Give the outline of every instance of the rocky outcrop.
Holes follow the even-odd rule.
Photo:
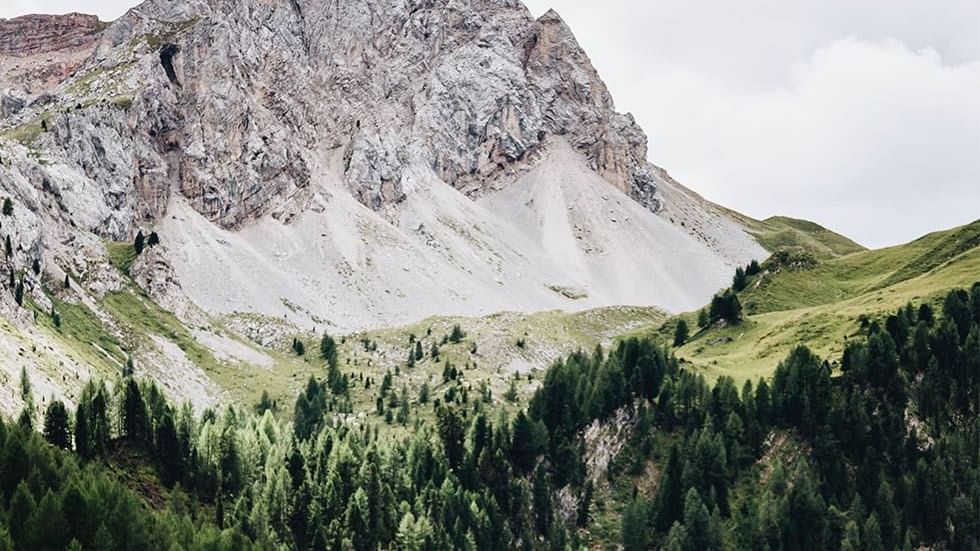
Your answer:
[[[715,273],[759,255],[761,250],[727,213],[675,183],[664,171],[647,161],[647,138],[630,114],[617,113],[610,93],[564,21],[552,10],[536,18],[517,0],[355,0],[343,3],[324,0],[148,0],[104,28],[90,17],[28,18],[4,25],[32,35],[17,42],[10,30],[3,47],[19,56],[67,50],[92,51],[70,76],[49,90],[20,90],[0,100],[0,187],[9,194],[37,194],[38,216],[60,236],[80,231],[115,240],[131,240],[137,229],[160,224],[175,201],[185,204],[223,230],[241,230],[270,216],[286,223],[322,206],[337,184],[392,227],[360,237],[367,251],[414,214],[406,206],[414,194],[435,184],[454,188],[470,199],[481,199],[518,185],[555,154],[555,143],[568,148],[577,178],[591,186],[594,180],[578,173],[580,167],[673,225],[675,232],[646,221],[679,244],[677,229],[700,244],[654,248],[661,257],[698,251]],[[448,214],[425,221],[425,227],[456,224]],[[70,24],[61,37],[53,40],[49,28]],[[584,250],[588,256],[616,248],[609,244]],[[433,194],[462,213],[454,197]],[[355,266],[371,267],[372,258],[353,258]],[[589,220],[605,220],[611,215],[589,211]],[[481,247],[466,235],[465,247]],[[537,218],[526,227],[535,236]],[[581,236],[591,228],[572,228]]]
[[[29,94],[38,94],[46,92],[57,86],[82,66],[93,50],[106,24],[94,16],[78,14],[62,15],[30,15],[9,19],[0,19],[0,89],[13,89]],[[0,118],[8,116],[21,108],[14,102],[17,98],[8,94],[0,93]]]
[[[107,187],[126,181],[139,198],[135,220],[160,216],[170,191],[180,191],[203,215],[226,227],[237,227],[292,202],[301,206],[309,199],[310,161],[324,150],[344,150],[346,183],[357,200],[378,211],[398,204],[411,190],[405,175],[416,167],[432,170],[445,181],[473,198],[502,185],[533,164],[547,135],[564,136],[609,183],[655,211],[661,208],[654,169],[646,162],[646,138],[630,115],[616,114],[611,96],[566,24],[552,10],[536,20],[518,1],[409,2],[395,5],[383,0],[331,3],[321,0],[298,0],[290,3],[220,0],[173,2],[150,0],[116,21],[105,31],[96,48],[102,61],[87,66],[57,97],[72,114],[59,116],[52,146],[80,164],[86,163],[93,179]],[[102,149],[133,150],[131,167],[114,165],[125,173],[101,174],[87,146],[78,151],[74,141],[91,142],[80,119],[104,122],[104,112],[91,117],[86,107],[122,97],[127,98],[127,126],[113,142],[99,137]]]
[[[96,16],[74,13],[65,15],[29,15],[8,19],[0,19],[0,55],[24,57],[42,53],[85,48],[95,43],[105,25]]]

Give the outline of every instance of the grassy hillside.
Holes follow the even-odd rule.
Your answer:
[[[804,342],[817,353],[827,357],[838,356],[848,338],[853,338],[860,330],[859,315],[884,315],[909,302],[937,302],[944,293],[953,287],[968,287],[980,279],[980,220],[967,225],[929,234],[908,244],[876,250],[858,251],[838,257],[821,259],[805,254],[776,255],[764,264],[762,272],[749,280],[748,287],[738,295],[747,315],[745,322],[732,327],[714,328],[697,333],[677,351],[678,356],[711,376],[729,375],[741,380],[769,374],[793,346]],[[658,329],[664,338],[671,335],[676,319]],[[696,314],[683,315],[691,328],[696,328]]]
[[[266,392],[289,416],[295,396],[303,389],[310,376],[324,377],[327,370],[318,350],[320,335],[301,332],[286,321],[244,313],[215,318],[197,310],[180,317],[158,304],[126,274],[135,259],[131,244],[112,244],[108,246],[111,261],[125,280],[121,287],[100,297],[89,294],[80,282],[67,287],[50,281],[43,293],[52,306],[40,306],[29,300],[36,324],[27,333],[6,322],[0,329],[0,353],[19,356],[42,395],[55,395],[72,403],[87,378],[115,378],[132,358],[136,375],[156,380],[179,401],[188,400],[199,410],[218,401],[252,405]],[[335,334],[341,371],[357,382],[351,389],[351,408],[358,412],[374,411],[377,391],[374,387],[390,372],[394,388],[416,399],[424,386],[436,397],[449,387],[442,376],[447,363],[455,365],[470,392],[490,392],[492,401],[508,411],[524,404],[538,383],[532,372],[546,368],[556,359],[580,348],[591,349],[635,328],[664,322],[666,315],[655,307],[604,307],[572,313],[555,311],[528,313],[504,312],[482,317],[433,317],[408,325],[360,332],[348,335]],[[0,397],[0,411],[15,413],[22,407],[14,393]],[[13,386],[22,364],[0,371],[0,382]],[[422,354],[411,369],[407,367],[409,348],[415,349],[415,342],[421,342]],[[466,334],[459,342],[445,342],[455,324]],[[304,343],[305,354],[297,354],[292,345],[294,338]],[[433,344],[439,348],[438,358],[432,356]]]
[[[766,249],[771,252],[783,249],[795,249],[805,251],[820,259],[833,258],[867,250],[865,247],[844,236],[811,221],[782,216],[773,216],[760,221],[734,211],[726,209],[727,214],[742,224],[758,241]]]

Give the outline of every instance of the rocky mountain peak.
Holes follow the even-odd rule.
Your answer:
[[[96,16],[77,13],[62,15],[29,15],[8,19],[0,19],[0,56],[27,56],[43,53],[83,48],[92,44],[97,40],[105,26]]]
[[[311,319],[327,319],[323,286],[360,321],[450,311],[562,306],[571,294],[593,305],[642,302],[680,307],[699,303],[728,277],[732,265],[759,255],[760,249],[727,213],[680,186],[647,159],[647,137],[631,115],[616,112],[612,96],[567,24],[552,10],[536,18],[517,0],[289,0],[148,0],[89,37],[81,63],[52,87],[17,92],[0,119],[0,181],[6,193],[31,209],[40,229],[28,250],[44,251],[72,241],[78,232],[119,241],[131,240],[139,228],[168,227],[182,243],[173,280],[181,284],[196,276],[180,263],[229,262],[214,270],[236,274],[240,264],[278,263],[278,252],[239,241],[245,236],[274,243],[267,231],[287,240],[333,239],[320,265],[286,270],[309,283],[283,294],[291,304],[305,304]],[[379,302],[377,294],[417,292],[432,280],[434,265],[456,276],[443,278],[450,307]],[[649,279],[650,262],[674,262],[671,257],[697,257],[705,277],[680,283],[673,267]],[[215,310],[239,304],[207,280],[196,281],[191,297]],[[193,239],[238,244],[259,256],[198,255]],[[489,278],[502,292],[476,300],[474,278]],[[531,278],[525,300],[507,288],[523,277]],[[650,246],[650,258],[633,264],[631,245]],[[181,220],[199,234],[194,239],[171,221]],[[280,313],[282,302],[274,301],[258,310]],[[379,255],[401,264],[384,268]],[[271,269],[269,281],[287,277]],[[576,290],[553,297],[555,288]],[[625,270],[614,257],[634,265]],[[254,273],[239,283],[250,286]]]
[[[28,15],[10,19],[0,19],[0,90],[11,89],[21,96],[45,93],[59,84],[81,66],[92,51],[106,25],[95,16],[73,13],[65,15]],[[0,110],[0,115],[8,115],[19,103],[9,93],[0,98],[4,104]]]

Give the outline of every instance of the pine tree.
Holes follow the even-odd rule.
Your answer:
[[[646,521],[648,516],[646,503],[641,498],[637,497],[632,500],[626,507],[623,513],[621,523],[622,547],[623,551],[646,551],[649,547],[648,529]]]
[[[857,523],[852,519],[850,519],[845,522],[844,531],[840,546],[840,551],[863,551],[860,536],[860,532]]]
[[[422,346],[421,341],[416,341],[415,346],[415,360],[422,360],[424,356],[423,350]]]
[[[13,213],[13,203],[11,197],[6,197],[3,202],[2,213],[6,216],[11,216]]]
[[[18,306],[23,306],[24,293],[25,291],[23,279],[22,277],[17,283],[15,289],[15,301]]]
[[[712,540],[711,517],[697,490],[692,487],[686,495],[684,507],[684,525],[687,531],[689,549],[706,550],[718,548]]]
[[[899,544],[900,532],[900,518],[895,506],[895,495],[890,485],[886,480],[882,480],[878,488],[876,496],[874,510],[876,514],[880,529],[881,541],[885,549],[893,549]]]
[[[533,486],[533,502],[535,514],[535,522],[538,533],[545,535],[549,534],[552,522],[553,508],[551,493],[551,488],[543,465],[539,465],[535,472]]]
[[[516,384],[516,380],[512,378],[509,383],[507,391],[505,391],[504,396],[505,400],[512,403],[516,402],[518,398],[518,392]]]
[[[160,466],[161,479],[164,484],[169,487],[179,480],[182,474],[182,456],[176,428],[172,413],[169,409],[165,412],[156,429],[155,439],[156,443],[156,456]]]
[[[9,234],[5,236],[4,245],[5,255],[8,259],[12,257],[13,253],[13,249],[11,240]]]
[[[142,231],[143,230],[139,230],[134,240],[134,250],[136,255],[140,255],[143,251],[145,243],[145,237]]]
[[[123,432],[132,444],[140,445],[148,442],[149,421],[147,409],[138,384],[133,378],[127,378],[124,384],[122,418]]]
[[[7,516],[7,522],[10,528],[10,535],[17,549],[35,549],[34,543],[31,539],[30,521],[34,515],[37,507],[35,499],[30,491],[26,481],[22,480],[17,486],[11,498]]]
[[[299,338],[294,338],[292,344],[292,349],[294,353],[298,356],[303,356],[305,353],[305,345]]]
[[[703,307],[698,313],[697,325],[701,329],[707,328],[709,326],[710,322],[708,310]]]
[[[257,415],[262,416],[266,411],[274,410],[274,405],[270,397],[267,389],[263,389],[259,402],[253,407]]]
[[[22,366],[19,381],[19,387],[21,399],[24,405],[19,421],[20,424],[26,428],[32,428],[36,409],[33,392],[33,387],[25,367]]]
[[[587,527],[589,523],[590,513],[594,490],[594,486],[592,480],[588,479],[582,489],[576,509],[576,525],[582,528]]]
[[[158,245],[160,241],[157,232],[152,231],[146,241],[146,246],[152,247]]]
[[[43,430],[44,438],[53,445],[62,449],[71,450],[71,436],[69,422],[69,415],[67,410],[63,403],[59,400],[53,400],[48,406],[45,412],[44,426]]]
[[[747,285],[747,277],[745,272],[743,268],[737,267],[735,273],[733,277],[731,289],[736,292],[744,290]]]
[[[878,519],[875,513],[872,512],[866,520],[864,524],[864,551],[884,551],[885,548],[881,538],[881,533]]]
[[[673,344],[674,347],[679,347],[686,343],[689,335],[688,323],[683,319],[679,319],[675,328]]]
[[[328,334],[324,333],[320,341],[319,347],[321,358],[323,358],[331,369],[335,369],[337,366],[337,345],[334,339]]]
[[[462,464],[464,453],[464,449],[463,442],[465,431],[462,421],[455,410],[446,406],[440,406],[436,413],[438,430],[449,465],[456,472]]]

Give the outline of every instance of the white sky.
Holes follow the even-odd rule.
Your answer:
[[[980,218],[980,1],[970,0],[650,0],[525,0],[536,16],[552,6],[567,21],[610,88],[620,110],[632,112],[650,137],[650,159],[668,170],[675,178],[712,200],[758,218],[780,213],[814,220],[872,247],[904,242],[922,234]],[[113,20],[134,3],[130,0],[92,0],[80,8],[77,0],[2,0],[0,17],[42,12],[86,11]]]

